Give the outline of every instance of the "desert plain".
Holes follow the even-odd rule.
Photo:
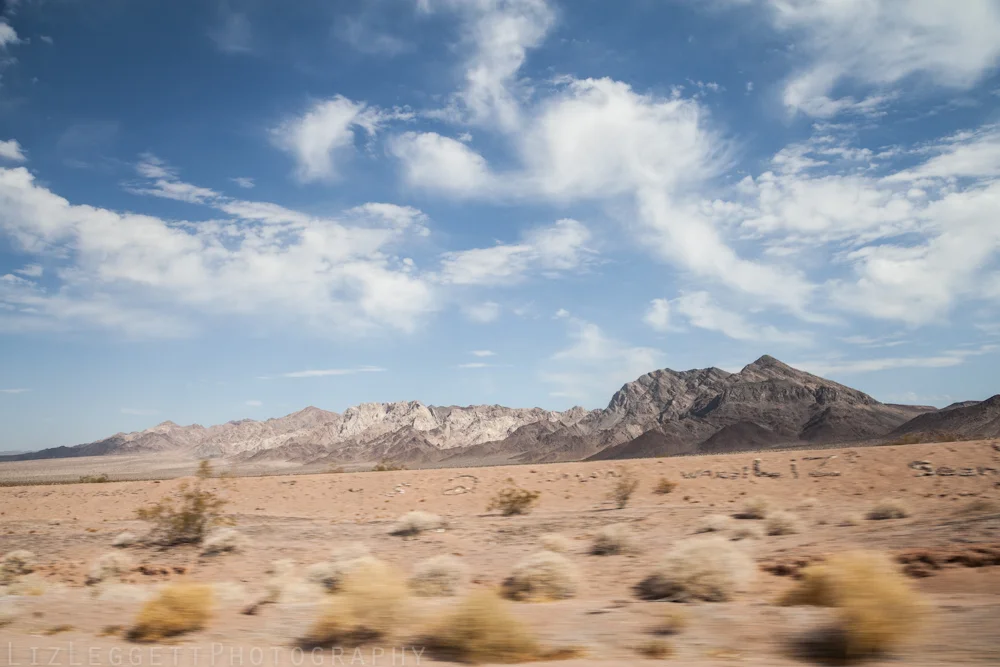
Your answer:
[[[423,629],[454,607],[469,590],[499,588],[518,562],[543,549],[543,535],[565,536],[563,553],[580,574],[572,598],[542,602],[505,601],[506,608],[568,665],[625,665],[662,661],[687,665],[797,665],[817,662],[801,649],[801,639],[828,622],[835,610],[776,604],[807,562],[863,548],[887,554],[926,604],[917,628],[898,648],[867,663],[894,665],[996,665],[1000,657],[1000,442],[973,441],[903,445],[474,468],[312,473],[212,478],[202,483],[227,501],[223,512],[246,541],[239,550],[204,556],[197,545],[112,547],[113,540],[125,530],[142,536],[149,524],[136,518],[136,510],[166,497],[194,478],[48,484],[27,472],[36,461],[0,464],[0,483],[32,478],[32,484],[0,487],[0,554],[23,549],[35,555],[34,571],[18,578],[3,599],[9,623],[0,627],[0,665],[170,665],[441,664],[447,661],[420,645]],[[330,596],[299,577],[311,564],[327,560],[332,550],[359,543],[406,576],[423,560],[448,553],[465,563],[470,577],[457,596],[412,597],[406,620],[387,637],[341,650],[295,651]],[[754,561],[754,576],[727,601],[682,603],[642,600],[635,588],[678,543],[706,538],[726,541]],[[124,635],[146,601],[176,581],[212,584],[213,610],[205,628],[155,644],[130,643]],[[765,520],[722,518],[714,535],[698,533],[713,514],[734,517],[752,499],[795,516],[798,532],[767,536]],[[487,509],[493,495],[510,483],[541,494],[529,514],[509,517]],[[592,555],[593,538],[609,524],[621,524],[634,543],[624,554]],[[445,525],[410,536],[391,535],[399,517],[415,509],[439,515]],[[91,564],[108,552],[128,554],[129,570],[87,584]],[[253,606],[266,597],[274,561],[295,561],[287,580],[297,582],[270,604]],[[683,609],[684,628],[661,639],[650,632],[666,609]],[[905,518],[872,521],[865,515],[885,498],[907,507]],[[626,506],[620,510],[608,495],[623,476],[639,481]],[[742,528],[754,524],[759,537],[730,541]],[[654,492],[662,478],[677,484],[668,494]],[[87,471],[88,458],[64,463]],[[160,473],[186,469],[163,464]],[[664,655],[651,658],[653,641]]]

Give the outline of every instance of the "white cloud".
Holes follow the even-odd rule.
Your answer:
[[[247,177],[234,177],[230,179],[230,180],[237,185],[242,188],[247,189],[251,189],[255,187],[255,183],[253,178]]]
[[[87,326],[123,330],[130,335],[174,336],[191,334],[193,315],[213,317],[256,316],[260,325],[282,321],[333,334],[356,334],[381,328],[412,331],[423,316],[436,308],[434,290],[410,260],[393,255],[393,249],[415,235],[427,232],[417,209],[377,204],[353,208],[336,218],[317,218],[270,203],[233,200],[179,180],[161,161],[146,159],[139,170],[149,181],[136,188],[158,196],[194,193],[185,199],[226,213],[227,219],[190,223],[171,223],[158,218],[72,204],[38,184],[26,169],[0,169],[0,229],[24,252],[62,258],[58,285],[47,289],[11,274],[0,281],[0,301],[10,306],[0,313],[0,327],[10,331]]]
[[[10,45],[17,44],[19,41],[17,34],[13,27],[4,21],[0,21],[0,49],[4,49]]]
[[[937,85],[955,89],[969,88],[996,67],[1000,52],[1000,8],[994,0],[965,0],[957,12],[952,5],[934,0],[750,0],[756,5],[764,7],[776,27],[793,35],[796,40],[796,59],[807,64],[785,86],[784,101],[789,108],[820,116],[827,116],[873,102],[830,98],[844,82],[852,82],[876,91],[870,100],[877,101],[879,92],[916,75]],[[735,4],[747,4],[742,0],[729,0]]]
[[[158,410],[153,409],[135,408],[124,408],[119,409],[122,414],[130,415],[143,416],[150,416],[158,414]]]
[[[477,124],[495,125],[507,131],[518,129],[520,116],[519,98],[525,95],[527,85],[516,78],[529,50],[539,46],[555,20],[555,13],[545,0],[419,0],[419,5],[425,12],[443,8],[457,12],[463,24],[461,29],[468,55],[464,67],[464,86],[453,98],[452,105],[440,115]]]
[[[221,52],[231,54],[246,54],[252,52],[253,32],[252,26],[246,14],[235,12],[225,12],[219,25],[209,32],[209,36]]]
[[[40,35],[40,40],[45,43],[51,45],[55,42],[54,41],[52,37],[47,35]]]
[[[0,141],[0,158],[11,161],[18,162],[23,162],[27,160],[18,141],[13,139],[12,139]]]
[[[26,393],[32,390],[25,388],[9,388],[7,389],[0,389],[0,393],[7,394],[17,394]]]
[[[706,330],[715,331],[735,340],[754,341],[795,345],[808,345],[812,338],[805,332],[785,331],[770,325],[757,325],[749,322],[737,312],[717,306],[708,293],[703,291],[685,294],[671,302],[673,310],[685,317],[692,326]]]
[[[284,373],[277,376],[284,378],[307,378],[352,375],[362,373],[369,373],[386,372],[385,368],[370,366],[362,366],[355,368],[319,369],[306,370]],[[271,379],[271,376],[262,376],[258,379]]]
[[[560,308],[554,313],[553,317],[556,319],[562,319],[570,317],[570,312],[564,308]]]
[[[43,276],[44,270],[42,266],[38,264],[30,264],[14,271],[14,273],[18,274],[27,278],[37,278]]]
[[[993,178],[1000,177],[1000,126],[993,125],[984,127],[975,132],[964,132],[926,149],[936,155],[913,168],[901,171],[886,177],[885,182],[933,181],[939,179],[951,180],[961,178]]]
[[[495,321],[500,317],[501,311],[500,304],[490,301],[465,306],[463,310],[467,318],[476,323],[485,324]]]
[[[473,356],[480,357],[489,357],[496,356],[496,353],[490,350],[474,350],[470,352]]]
[[[646,312],[643,317],[643,321],[654,330],[658,332],[665,332],[669,329],[670,323],[670,305],[668,300],[660,298],[652,300]]]
[[[493,179],[485,160],[461,142],[432,132],[419,133],[407,132],[393,139],[389,145],[390,152],[402,163],[404,180],[409,186],[441,190],[461,196],[474,194],[488,189]]]
[[[583,401],[606,401],[609,394],[622,385],[660,366],[663,354],[657,349],[631,346],[607,336],[596,324],[575,318],[568,318],[571,346],[554,353],[541,376],[542,380],[554,386],[551,395]]]
[[[196,204],[203,204],[210,200],[219,198],[221,194],[213,190],[181,181],[177,177],[176,171],[167,166],[162,160],[154,155],[148,153],[142,155],[140,162],[136,166],[136,171],[151,182],[145,182],[140,185],[128,185],[127,189],[134,194],[149,195]]]
[[[819,375],[838,374],[855,374],[905,368],[938,368],[958,366],[965,363],[969,358],[993,353],[999,347],[995,345],[985,345],[978,348],[950,350],[936,355],[913,357],[894,357],[854,360],[812,361],[796,362],[793,366]]]
[[[245,400],[245,405],[252,407],[258,407],[262,406],[262,401],[258,400],[247,400],[246,402]]]
[[[333,98],[317,102],[301,116],[288,119],[272,131],[273,140],[278,147],[290,153],[297,162],[297,176],[302,182],[327,181],[335,179],[338,175],[338,167],[353,154],[357,128],[361,129],[369,136],[373,136],[384,122],[391,119],[409,118],[411,114],[399,111],[385,111],[338,95]]]
[[[524,235],[521,243],[445,253],[442,260],[441,279],[445,283],[459,285],[495,285],[512,284],[522,281],[530,272],[537,271],[550,274],[576,269],[585,264],[590,253],[585,244],[590,240],[591,235],[588,229],[578,221],[564,218],[551,226],[529,230]]]
[[[457,364],[456,368],[461,369],[477,369],[495,367],[498,365],[482,362],[469,362],[465,363]]]

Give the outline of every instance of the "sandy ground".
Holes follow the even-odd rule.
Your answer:
[[[0,553],[22,548],[36,553],[40,566],[30,578],[39,594],[16,596],[17,619],[0,629],[0,665],[263,665],[378,664],[434,664],[428,655],[414,654],[413,632],[352,653],[296,656],[291,647],[318,612],[321,601],[306,596],[263,607],[257,616],[240,614],[246,604],[262,595],[270,562],[290,558],[302,567],[325,559],[333,548],[358,541],[406,573],[420,560],[449,552],[468,563],[475,587],[497,587],[518,560],[540,549],[540,536],[557,531],[575,544],[568,554],[583,574],[579,596],[561,602],[509,604],[551,646],[579,646],[585,653],[561,664],[629,664],[647,662],[635,649],[650,639],[650,619],[668,603],[640,601],[632,590],[676,541],[691,537],[705,515],[734,513],[748,497],[766,497],[773,507],[796,512],[806,527],[801,533],[739,542],[761,566],[792,557],[827,554],[859,547],[896,553],[908,549],[1000,545],[1000,514],[962,511],[974,498],[1000,502],[1000,446],[987,441],[851,449],[783,452],[528,466],[215,479],[205,483],[228,500],[227,511],[253,545],[241,552],[201,558],[194,547],[124,549],[149,575],[134,570],[119,581],[84,586],[87,569],[123,529],[144,533],[147,524],[135,520],[135,509],[173,492],[184,479],[0,488]],[[793,580],[761,570],[752,586],[728,603],[685,604],[691,622],[682,633],[669,638],[675,665],[802,665],[789,651],[791,640],[829,619],[828,610],[775,606],[774,600]],[[1000,567],[953,567],[911,582],[926,595],[932,609],[922,630],[905,648],[875,664],[913,665],[1000,664]],[[108,626],[129,626],[142,604],[165,581],[187,580],[217,584],[215,613],[209,627],[161,648],[129,644],[116,635],[100,636]],[[542,494],[534,512],[505,518],[484,509],[508,478]],[[589,545],[598,528],[611,523],[626,523],[641,545],[637,553],[618,556],[589,556]],[[395,518],[415,508],[439,514],[449,522],[445,530],[402,539],[388,534]],[[902,499],[913,511],[907,519],[840,525],[842,517],[861,515],[881,498]],[[624,469],[641,481],[628,507],[618,511],[606,496]],[[415,600],[415,627],[455,603],[455,597]],[[670,495],[653,494],[653,486],[663,476],[679,484]],[[918,459],[944,475],[923,476],[909,465]],[[781,473],[777,479],[753,474],[755,457],[764,473]]]

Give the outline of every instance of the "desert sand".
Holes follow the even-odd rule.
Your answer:
[[[12,598],[17,617],[0,630],[0,665],[180,664],[219,665],[297,664],[293,647],[317,615],[324,599],[306,591],[261,608],[254,616],[240,612],[263,595],[271,562],[291,558],[300,569],[327,558],[333,549],[357,541],[407,574],[419,560],[451,553],[469,565],[471,588],[498,587],[519,559],[540,550],[541,535],[558,532],[571,540],[567,555],[582,573],[579,593],[571,599],[545,603],[508,602],[509,609],[532,628],[547,645],[580,649],[565,665],[647,663],[636,649],[651,640],[650,625],[666,604],[686,608],[690,623],[668,639],[674,665],[805,665],[791,648],[795,638],[825,622],[830,609],[776,606],[775,599],[795,582],[781,568],[809,558],[860,548],[883,551],[895,557],[909,551],[956,551],[1000,545],[1000,500],[1000,443],[977,441],[883,447],[785,451],[585,463],[210,479],[204,484],[229,501],[225,511],[251,543],[239,552],[200,557],[197,546],[111,548],[112,540],[123,530],[143,534],[148,526],[134,517],[136,509],[165,496],[189,479],[0,487],[0,554],[23,548],[36,554],[38,566],[26,579],[30,586]],[[707,515],[735,513],[748,498],[767,498],[772,508],[791,511],[801,519],[801,533],[738,541],[759,567],[754,581],[731,601],[680,604],[640,600],[633,588],[675,543],[692,537]],[[1000,656],[1000,567],[954,564],[908,580],[928,600],[929,609],[920,631],[897,651],[871,664],[920,665],[999,664]],[[178,637],[160,648],[126,642],[119,628],[130,626],[143,603],[168,581],[195,581],[215,584],[215,611],[206,629]],[[308,664],[400,664],[438,664],[414,642],[422,626],[459,598],[415,598],[413,618],[401,636],[363,646],[359,652],[297,656]],[[509,517],[485,511],[491,497],[510,480],[541,495],[531,514]],[[607,524],[625,524],[638,542],[634,554],[590,556],[593,535]],[[136,566],[128,573],[96,585],[84,585],[91,562],[111,550],[129,554]],[[444,529],[407,537],[389,535],[395,519],[412,509],[433,512],[448,522]],[[879,521],[859,519],[883,497],[901,500],[911,509],[907,518]],[[618,510],[606,495],[624,472],[640,482],[627,507]],[[661,477],[678,483],[670,494],[652,492]],[[3,464],[0,479],[22,470]]]

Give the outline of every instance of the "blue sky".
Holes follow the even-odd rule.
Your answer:
[[[765,353],[869,392],[881,400],[941,405],[1000,392],[1000,2],[990,0],[736,0],[586,0],[154,1],[7,0],[0,31],[0,451],[75,444],[164,421],[205,424],[280,416],[309,405],[338,410],[365,401],[601,407],[621,384],[655,368],[721,367],[733,371]]]

